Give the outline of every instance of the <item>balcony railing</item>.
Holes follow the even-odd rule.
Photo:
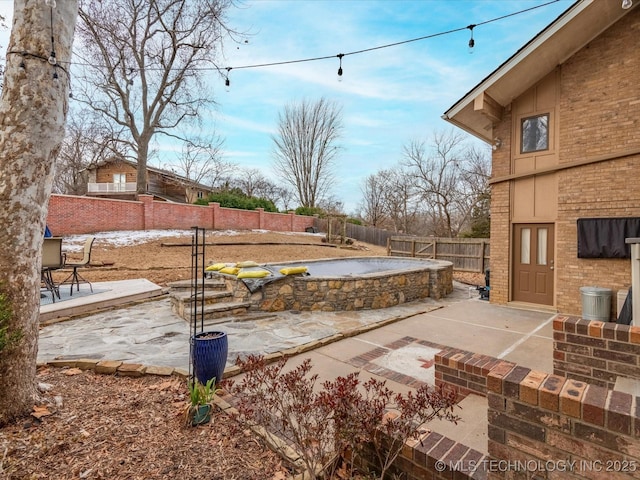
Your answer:
[[[135,182],[131,182],[127,183],[88,183],[88,193],[136,193],[136,187],[137,186]]]

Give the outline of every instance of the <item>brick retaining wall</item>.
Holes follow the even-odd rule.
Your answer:
[[[189,229],[194,226],[209,229],[237,229],[241,230],[260,229],[275,231],[303,232],[314,225],[314,217],[296,215],[292,213],[273,213],[258,209],[254,211],[225,208],[216,203],[206,206],[155,201],[148,195],[140,195],[140,201],[133,201],[62,195],[52,195],[49,204],[47,223],[54,235],[59,236],[75,234],[86,234],[106,231],[168,229]]]

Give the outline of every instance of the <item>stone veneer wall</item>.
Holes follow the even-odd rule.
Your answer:
[[[612,389],[618,376],[640,379],[640,327],[621,325],[609,322],[592,321],[570,316],[557,316],[553,323],[554,334],[554,374],[611,389]]]
[[[533,478],[547,479],[564,478],[614,478],[618,479],[637,478],[640,473],[640,407],[631,395],[559,376],[515,366],[509,369],[491,371],[488,376],[488,416],[489,454],[496,468],[488,468],[488,479]]]
[[[439,299],[452,291],[453,287],[452,281],[453,269],[451,262],[442,262],[449,265],[438,266],[428,270],[420,269],[389,273],[367,274],[356,277],[339,277],[333,278],[298,275],[290,275],[271,283],[266,284],[256,292],[251,294],[243,282],[230,275],[218,274],[224,278],[228,289],[233,292],[235,301],[249,301],[258,309],[271,312],[289,310],[316,311],[344,311],[385,308],[429,297]]]

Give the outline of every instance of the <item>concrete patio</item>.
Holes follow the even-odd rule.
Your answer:
[[[535,370],[552,372],[552,321],[556,314],[497,306],[481,300],[466,285],[455,284],[454,293],[439,301],[429,299],[386,309],[351,312],[282,312],[226,319],[210,329],[226,331],[229,338],[229,367],[238,355],[286,352],[292,365],[309,357],[320,379],[331,379],[357,370],[362,380],[374,376],[385,379],[389,388],[397,392],[407,392],[415,383],[434,383],[433,357],[444,347],[453,347],[511,361]],[[185,321],[171,312],[169,301],[158,286],[142,279],[93,285],[94,295],[89,294],[87,285],[81,285],[82,295],[41,307],[43,326],[40,333],[38,361],[44,363],[56,360],[88,359],[120,361],[148,366],[171,367],[188,371],[190,326]],[[464,399],[456,413],[463,419],[457,425],[434,421],[430,426],[433,430],[481,452],[487,453],[487,405],[485,397],[471,394]]]

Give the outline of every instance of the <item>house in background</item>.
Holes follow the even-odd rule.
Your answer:
[[[120,158],[112,158],[87,168],[88,179],[87,190],[87,195],[125,200],[136,200],[137,163]],[[147,167],[147,194],[153,195],[155,199],[180,203],[193,203],[200,198],[206,198],[213,190],[209,187],[194,182],[173,172],[152,167]]]
[[[640,76],[640,55],[637,50],[640,31],[640,1],[635,1],[631,9],[622,9],[622,0],[579,0],[444,113],[444,119],[493,146],[491,184],[491,253],[490,268],[491,302],[501,304],[524,304],[547,308],[569,314],[581,314],[582,308],[580,287],[596,286],[612,289],[612,317],[615,318],[616,291],[628,288],[631,282],[631,264],[624,247],[625,237],[640,237]]]

